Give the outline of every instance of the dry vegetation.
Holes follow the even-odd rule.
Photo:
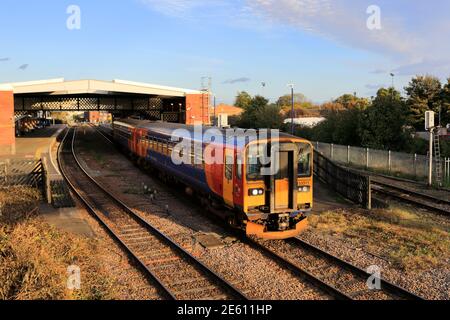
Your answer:
[[[36,216],[39,197],[39,193],[35,190],[27,188],[12,188],[0,190],[0,201],[2,209],[2,214],[0,222],[0,299],[114,299],[115,284],[98,262],[98,257],[100,249],[96,240],[82,238],[59,231],[42,221]],[[80,290],[71,291],[67,289],[68,274],[67,269],[69,265],[76,265],[81,268],[82,276],[82,284]]]
[[[450,229],[448,224],[441,224],[425,216],[399,208],[373,210],[369,212],[360,210],[327,212],[320,215],[311,216],[310,223],[314,232],[341,237],[356,247],[361,247],[365,250],[382,256],[400,268],[407,270],[417,270],[431,268],[438,268],[446,265],[450,258]]]

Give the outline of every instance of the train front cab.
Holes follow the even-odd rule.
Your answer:
[[[250,145],[245,149],[243,171],[243,209],[247,217],[246,231],[248,235],[253,235],[263,239],[274,240],[295,237],[307,228],[307,214],[311,211],[313,204],[313,189],[312,165],[313,146],[305,140],[292,138],[283,138],[277,146],[271,146],[271,155],[272,161],[277,161],[279,169],[275,175],[261,176],[261,165],[258,159],[252,159],[254,152],[249,153]],[[260,144],[255,148],[261,148],[257,152],[262,155],[264,144]]]

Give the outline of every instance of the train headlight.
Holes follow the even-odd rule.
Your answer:
[[[249,189],[249,196],[260,196],[264,194],[264,189]]]
[[[298,191],[301,192],[305,192],[305,193],[310,191],[310,187],[308,186],[300,186],[299,188],[298,186]]]

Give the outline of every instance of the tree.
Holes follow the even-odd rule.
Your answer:
[[[268,104],[269,101],[263,97],[258,95],[250,99],[248,105],[244,108],[244,112],[241,116],[241,118],[237,125],[243,128],[258,128],[257,119],[257,113],[263,111]]]
[[[450,124],[450,78],[447,78],[447,83],[443,86],[440,99],[441,101],[441,106],[442,126],[446,126],[446,125]]]
[[[405,143],[410,135],[405,129],[407,121],[407,108],[403,99],[398,91],[391,87],[388,89],[383,88],[378,91],[376,97],[373,101],[372,105],[361,113],[359,121],[359,134],[361,138],[361,145],[365,147],[387,150],[399,150],[403,148]]]
[[[275,104],[271,104],[261,107],[256,113],[256,122],[255,124],[257,128],[280,129],[283,125],[283,119],[281,115],[280,108]]]
[[[344,109],[351,110],[355,109],[359,110],[363,110],[365,109],[370,105],[370,101],[366,98],[360,98],[355,95],[355,94],[345,94],[334,100],[335,105],[336,104],[342,105]]]
[[[292,105],[292,96],[293,95],[289,94],[280,97],[277,102],[277,105],[281,108],[287,107],[291,107]],[[295,93],[294,96],[294,104],[301,104],[307,102],[308,102],[308,100],[303,94],[299,93]]]
[[[321,113],[326,114],[331,111],[341,111],[345,110],[344,106],[340,103],[336,102],[329,101],[331,102],[326,102],[321,105]]]
[[[415,76],[405,89],[408,95],[407,104],[409,111],[409,122],[418,130],[423,130],[424,126],[425,111],[432,111],[439,112],[439,106],[441,94],[442,94],[441,83],[438,78],[431,76]]]
[[[238,92],[234,105],[237,107],[239,107],[245,110],[248,108],[251,103],[252,99],[251,95],[245,91],[241,91],[243,92]]]

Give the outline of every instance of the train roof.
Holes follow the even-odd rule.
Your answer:
[[[113,123],[120,124],[130,127],[140,129],[146,129],[151,132],[155,133],[159,135],[168,137],[172,137],[175,130],[185,130],[189,133],[191,138],[196,139],[195,133],[197,133],[194,125],[189,125],[174,123],[170,123],[159,121],[140,120],[136,119],[129,118],[127,119],[121,119]],[[218,131],[224,136],[222,137],[227,137],[227,129],[222,129],[217,127],[207,126],[202,126],[202,134],[211,129]],[[235,138],[244,137],[246,136],[245,131],[248,129],[242,129],[235,134],[231,137],[234,142]],[[293,136],[282,132],[280,132],[279,137],[281,138],[304,139],[297,137]],[[259,129],[255,131],[259,134]]]

